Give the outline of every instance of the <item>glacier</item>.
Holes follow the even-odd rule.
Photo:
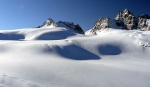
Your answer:
[[[0,87],[149,87],[150,83],[150,38],[150,31],[130,30],[122,30],[110,28],[99,31],[97,31],[97,35],[87,34],[81,34],[69,29],[62,27],[54,27],[56,26],[46,27],[47,26],[39,28],[20,29],[12,30],[0,30]]]

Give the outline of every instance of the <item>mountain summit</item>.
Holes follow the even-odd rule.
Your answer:
[[[75,24],[72,22],[68,22],[60,21],[55,23],[51,18],[48,18],[43,24],[43,25],[36,27],[39,28],[44,28],[45,27],[49,28],[58,27],[63,27],[67,29],[69,29],[75,31],[75,32],[80,34],[84,34],[84,32],[80,26],[79,24]]]
[[[118,14],[117,14],[115,19],[116,21],[117,26],[122,26],[122,28],[129,29],[129,30],[136,29],[137,28],[137,24],[136,17],[127,9],[126,9],[122,12],[118,12]]]
[[[44,24],[38,27],[57,27],[58,25],[50,18],[49,18],[43,23]]]
[[[95,32],[103,29],[111,28],[122,29],[131,30],[135,29],[144,30],[150,30],[150,16],[146,14],[140,15],[137,17],[134,16],[134,14],[132,14],[127,8],[123,11],[119,11],[114,19],[108,18],[110,17],[104,18],[99,18],[92,29],[87,32],[89,32],[95,34],[97,33]]]

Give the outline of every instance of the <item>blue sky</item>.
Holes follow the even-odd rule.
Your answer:
[[[48,18],[52,18],[55,22],[60,21],[65,21],[77,23],[81,26],[84,30],[85,31],[93,27],[95,23],[99,17],[108,17],[113,18],[115,17],[117,12],[120,11],[125,10],[123,9],[128,8],[135,16],[145,13],[150,15],[150,0],[0,0],[0,30],[9,29],[29,28],[36,27],[40,25]]]

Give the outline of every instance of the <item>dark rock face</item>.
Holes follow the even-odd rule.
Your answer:
[[[125,9],[125,10],[121,12],[121,11],[118,12],[115,18],[115,19],[106,18],[102,18],[98,19],[99,20],[95,23],[94,27],[90,30],[90,32],[95,33],[96,31],[108,28],[112,28],[123,29],[131,30],[135,29],[146,30],[150,30],[150,16],[145,14],[141,15],[137,17],[136,17],[127,9]]]
[[[64,22],[60,21],[56,23],[58,24],[57,25],[60,27],[65,27],[65,28],[73,30],[77,32],[77,33],[84,34],[84,32],[80,26],[78,25],[80,24],[75,24],[72,22]]]
[[[85,34],[83,30],[78,23],[76,26],[75,24],[75,29],[74,30],[81,34]]]

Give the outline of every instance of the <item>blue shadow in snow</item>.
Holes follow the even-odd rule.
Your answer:
[[[100,54],[105,55],[117,55],[121,54],[122,51],[121,50],[119,46],[117,46],[109,44],[103,44],[105,45],[101,45],[98,50],[99,50]]]
[[[100,59],[100,57],[82,48],[78,46],[74,45],[67,45],[69,46],[65,46],[61,47],[57,46],[51,49],[52,48],[50,48],[45,51],[50,52],[55,51],[57,54],[61,56],[69,59],[78,60],[96,60]]]

